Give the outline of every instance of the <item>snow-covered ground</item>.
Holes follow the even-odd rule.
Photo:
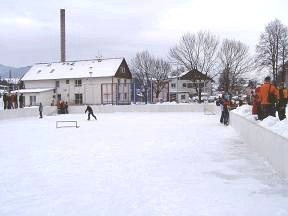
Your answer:
[[[110,113],[97,115],[99,120],[86,121],[86,116],[81,114],[54,116],[46,116],[42,119],[34,118],[23,118],[0,121],[1,140],[0,145],[0,216],[7,216],[75,216],[115,215],[120,216],[136,215],[155,216],[163,215],[168,216],[248,216],[279,216],[288,215],[288,182],[282,179],[256,154],[251,153],[232,128],[219,124],[219,116],[207,115],[200,113]],[[56,120],[77,120],[81,128],[55,128]]]

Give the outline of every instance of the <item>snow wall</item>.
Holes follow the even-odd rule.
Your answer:
[[[38,117],[39,115],[39,108],[35,106],[36,107],[31,107],[14,109],[4,110],[0,110],[0,120],[15,118],[28,117],[34,117],[32,116]],[[56,107],[46,106],[45,106],[43,109],[43,115],[52,115],[57,112]]]
[[[252,150],[256,152],[271,164],[274,169],[278,172],[284,177],[287,178],[288,176],[288,140],[287,138],[268,129],[262,126],[257,124],[253,121],[233,112],[230,112],[230,124],[248,145]]]
[[[215,104],[211,104],[158,104],[136,105],[98,105],[92,106],[94,113],[102,113],[123,112],[204,112],[204,110],[208,114],[216,112],[217,108]],[[16,109],[4,110],[0,110],[0,120],[14,118],[39,116],[38,107],[26,107],[28,108]],[[87,106],[69,106],[68,109],[69,113],[75,114],[80,113],[84,113]],[[45,106],[43,109],[43,115],[57,115],[57,110],[56,106]]]
[[[215,113],[217,106],[214,104],[160,104],[148,104],[146,105],[106,105],[92,106],[94,112],[97,113],[121,112],[204,112],[204,108],[206,113],[211,113]],[[72,113],[84,113],[86,106],[71,106],[73,107],[69,107],[69,112]]]

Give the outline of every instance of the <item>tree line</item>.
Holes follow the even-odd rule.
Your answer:
[[[248,79],[249,75],[251,80],[251,73],[256,70],[261,73],[270,74],[276,82],[283,82],[285,79],[285,70],[288,70],[288,29],[277,19],[276,19],[267,24],[260,36],[258,44],[256,46],[256,53],[252,56],[249,52],[249,47],[240,41],[226,38],[221,41],[217,36],[210,32],[200,31],[196,33],[187,33],[182,36],[177,44],[169,50],[167,59],[155,57],[147,51],[138,52],[135,57],[131,60],[131,70],[137,85],[141,87],[144,97],[147,97],[148,90],[152,84],[157,99],[159,94],[164,87],[168,79],[169,75],[178,75],[185,71],[189,71],[195,69],[209,77],[219,82],[219,89],[226,91],[233,92]]]

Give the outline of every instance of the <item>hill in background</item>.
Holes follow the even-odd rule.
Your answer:
[[[19,68],[13,67],[2,65],[0,63],[0,75],[1,79],[8,78],[9,78],[9,72],[11,69],[11,77],[14,78],[18,78],[20,79],[31,67],[32,66],[20,67]]]

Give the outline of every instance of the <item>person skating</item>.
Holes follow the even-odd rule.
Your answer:
[[[223,105],[223,124],[227,126],[229,123],[229,109],[231,105],[231,102],[227,99],[225,99]]]
[[[86,120],[90,120],[90,115],[92,115],[95,119],[96,120],[97,120],[96,116],[93,114],[93,110],[88,104],[87,107],[85,111],[85,114],[88,110],[88,119]]]

